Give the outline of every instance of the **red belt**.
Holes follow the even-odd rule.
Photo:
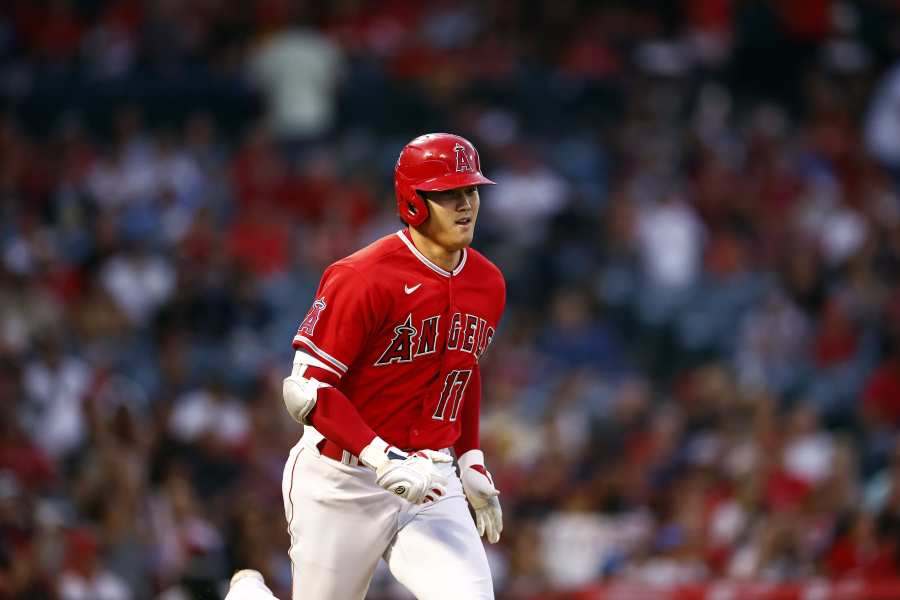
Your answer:
[[[323,438],[316,446],[321,455],[347,465],[356,466],[363,464],[358,457],[347,450],[345,450],[335,443],[327,439]],[[449,447],[440,451],[449,453]],[[412,452],[412,450],[403,450],[406,452]]]
[[[335,443],[327,439],[323,439],[316,445],[321,455],[344,464],[356,466],[361,464],[359,457],[342,448]]]

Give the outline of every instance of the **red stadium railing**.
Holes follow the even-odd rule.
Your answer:
[[[599,584],[576,591],[536,595],[528,600],[900,600],[900,580],[879,581],[875,582],[811,580],[799,583],[778,584],[765,582],[711,582],[703,584],[666,586],[629,583],[617,583]]]

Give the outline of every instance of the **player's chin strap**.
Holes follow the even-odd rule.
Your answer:
[[[483,452],[477,448],[468,451],[459,457],[460,478],[467,498],[475,513],[476,524],[479,535],[483,535],[492,544],[498,542],[503,528],[502,519],[502,512],[498,497],[500,491],[495,488],[491,474],[485,469]]]
[[[292,374],[283,380],[283,398],[287,411],[296,421],[304,425],[310,425],[308,418],[316,404],[319,389],[332,386],[315,378],[306,376],[310,366],[334,372],[330,367],[315,357],[301,351],[297,351],[294,358]]]

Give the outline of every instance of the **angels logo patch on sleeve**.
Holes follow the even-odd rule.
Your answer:
[[[322,313],[327,306],[324,296],[315,300],[312,306],[297,331],[297,335],[305,335],[309,337],[313,336],[316,325]]]

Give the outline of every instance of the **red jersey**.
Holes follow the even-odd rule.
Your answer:
[[[463,408],[474,409],[475,429],[481,392],[478,362],[493,339],[505,305],[505,282],[498,268],[476,250],[464,248],[459,265],[450,273],[434,264],[416,249],[406,229],[377,241],[328,267],[324,272],[312,307],[293,338],[293,348],[312,354],[331,367],[338,380],[335,387],[347,397],[369,427],[389,443],[400,448],[439,448],[452,446],[460,436]]]

